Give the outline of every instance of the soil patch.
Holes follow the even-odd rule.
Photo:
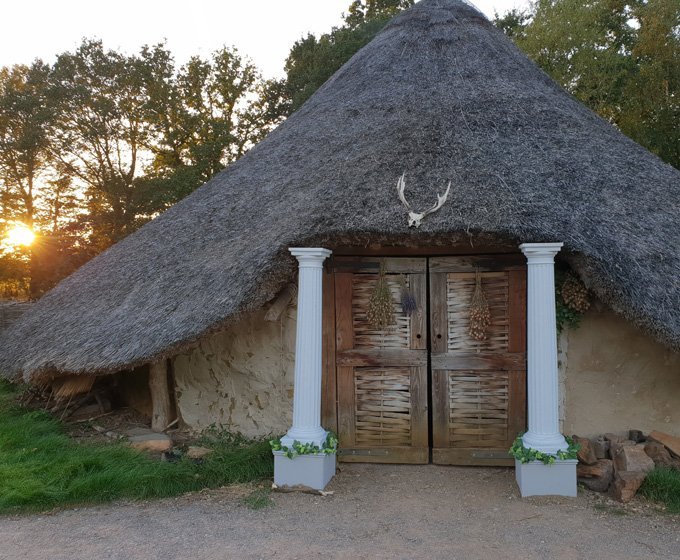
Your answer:
[[[123,503],[36,516],[0,517],[0,559],[90,559],[94,557],[127,560],[161,558],[168,560],[195,557],[205,560],[278,558],[464,559],[489,558],[619,559],[680,558],[680,517],[667,514],[660,507],[639,498],[624,506],[589,491],[580,491],[578,498],[519,498],[512,469],[345,464],[328,489],[334,493],[325,497],[299,493],[271,493],[269,506],[255,509],[248,498],[259,486],[242,485],[150,502]]]

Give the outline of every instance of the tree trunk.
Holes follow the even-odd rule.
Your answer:
[[[170,424],[171,404],[168,382],[167,367],[166,359],[161,361],[151,364],[149,368],[149,385],[152,403],[152,422],[151,427],[153,431],[162,432]]]

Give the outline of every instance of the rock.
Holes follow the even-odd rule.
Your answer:
[[[620,472],[626,471],[647,473],[654,469],[654,461],[649,457],[645,451],[645,444],[629,445],[622,443],[613,443],[611,447],[611,453],[615,471]]]
[[[662,444],[670,451],[673,456],[680,458],[680,438],[665,433],[654,431],[649,434],[648,439],[654,441],[658,442]]]
[[[609,441],[600,436],[591,442],[593,450],[597,459],[609,459],[610,457],[609,453],[610,445]]]
[[[592,465],[597,462],[597,458],[594,451],[592,447],[591,441],[589,439],[580,437],[574,434],[572,437],[573,441],[581,446],[577,453],[577,457],[580,463],[588,465]]]
[[[197,446],[189,446],[187,450],[186,457],[193,459],[201,459],[212,453],[213,453],[213,449],[205,447]]]
[[[618,501],[627,502],[632,499],[646,477],[646,473],[642,472],[620,471],[622,472],[616,472],[614,478],[612,485],[610,487],[610,495]]]
[[[599,492],[605,492],[609,487],[613,479],[614,474],[613,461],[608,459],[600,459],[594,465],[577,464],[577,472],[578,482],[591,490]]]
[[[670,454],[664,445],[655,441],[648,441],[645,445],[644,449],[646,454],[653,460],[656,466],[671,466],[673,462]]]
[[[128,439],[131,446],[136,449],[144,451],[159,452],[166,451],[172,447],[172,441],[170,437],[163,433],[159,433],[148,430],[143,431],[143,429],[134,429],[129,431],[134,433],[134,435],[129,435]]]
[[[629,439],[635,442],[636,443],[640,443],[646,441],[646,438],[641,430],[630,430],[629,433]]]
[[[626,439],[622,437],[612,433],[607,433],[603,435],[604,439],[610,442],[618,443]]]

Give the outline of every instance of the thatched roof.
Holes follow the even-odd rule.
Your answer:
[[[389,243],[451,244],[462,241],[475,243],[483,237],[511,242],[563,241],[572,265],[599,298],[673,348],[680,348],[680,173],[634,143],[559,88],[480,13],[459,0],[423,0],[396,18],[367,46],[359,52],[298,111],[254,149],[181,202],[77,271],[40,300],[5,336],[1,371],[28,376],[63,372],[104,374],[171,355],[271,299],[295,275],[295,263],[286,250],[290,246],[328,246],[379,239]],[[406,214],[396,195],[396,180],[406,170],[407,195],[417,207],[429,206],[448,181],[454,181],[448,203],[415,231],[406,227]]]

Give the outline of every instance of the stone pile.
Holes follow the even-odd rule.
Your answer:
[[[577,436],[573,436],[574,441],[579,444],[577,474],[578,482],[587,488],[599,492],[608,492],[611,497],[622,502],[630,501],[642,484],[649,472],[658,466],[680,469],[680,438],[654,431],[646,436],[639,430],[630,430],[627,438],[609,433],[590,439]]]

